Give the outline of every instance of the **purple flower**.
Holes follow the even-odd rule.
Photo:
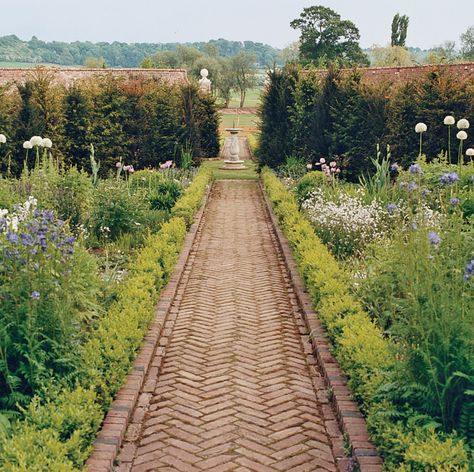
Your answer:
[[[406,186],[406,182],[403,182],[403,181],[399,183],[399,187],[402,188],[404,188]]]
[[[30,296],[32,299],[37,300],[40,298],[40,293],[37,291],[33,291]]]
[[[460,201],[458,198],[454,197],[452,197],[450,201],[451,206],[454,206],[459,205]]]
[[[416,231],[418,228],[417,223],[413,222],[412,224],[411,222],[411,226],[412,230]]]
[[[417,186],[416,182],[412,181],[410,181],[407,187],[409,191],[414,191],[417,187]]]
[[[453,173],[446,173],[441,176],[440,180],[441,184],[446,185],[451,185],[458,181],[459,181],[459,177],[457,173],[455,172],[451,172]]]
[[[8,232],[6,236],[7,240],[11,243],[17,245],[18,243],[18,236],[16,233],[12,232]]]
[[[467,262],[465,269],[464,280],[468,280],[472,277],[474,276],[474,259],[472,259],[468,264]]]
[[[409,172],[413,174],[417,174],[422,175],[423,173],[423,172],[419,164],[415,163],[417,164],[414,164],[410,165],[409,170]]]
[[[386,205],[386,208],[389,213],[393,213],[397,208],[397,205],[394,203],[390,203]]]
[[[428,239],[430,244],[434,247],[437,248],[441,242],[441,239],[439,235],[435,232],[430,232],[428,235]]]
[[[31,234],[21,233],[21,241],[24,246],[31,246],[34,244],[34,240]]]
[[[392,172],[396,172],[400,169],[399,168],[398,162],[397,164],[396,162],[392,164],[390,168]]]

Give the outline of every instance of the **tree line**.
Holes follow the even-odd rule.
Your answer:
[[[160,51],[175,51],[180,43],[131,43],[115,42],[111,43],[103,42],[96,43],[75,41],[71,43],[54,41],[50,42],[41,41],[34,36],[28,41],[24,41],[13,35],[0,37],[0,62],[23,62],[36,64],[47,63],[70,66],[84,65],[90,59],[101,59],[103,64],[108,67],[139,67],[145,57],[150,56]],[[250,41],[231,41],[222,38],[205,42],[186,43],[186,45],[205,53],[210,48],[215,49],[220,57],[230,57],[243,53],[254,54],[256,63],[261,67],[267,67],[279,62],[279,51],[271,46],[266,44]]]

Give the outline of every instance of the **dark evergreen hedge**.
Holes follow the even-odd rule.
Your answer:
[[[97,78],[81,81],[68,88],[53,84],[47,70],[38,70],[29,82],[13,91],[0,88],[0,133],[7,135],[7,143],[0,148],[0,172],[6,172],[8,165],[13,173],[21,172],[25,155],[22,143],[35,135],[51,138],[54,155],[70,165],[76,165],[90,171],[90,144],[94,145],[96,159],[100,160],[102,174],[115,170],[115,163],[120,159],[127,164],[132,164],[137,168],[154,167],[168,160],[178,161],[182,149],[192,149],[194,159],[219,155],[218,114],[213,96],[200,93],[195,85],[174,86],[150,81],[123,81],[111,78]]]
[[[349,74],[343,74],[332,68],[324,78],[310,70],[292,67],[270,72],[260,108],[261,126],[261,136],[257,153],[261,165],[279,167],[290,154],[314,163],[321,158],[336,159],[341,164],[343,175],[346,179],[357,180],[360,175],[373,169],[370,158],[375,156],[377,143],[384,149],[387,143],[391,145],[393,160],[407,167],[417,158],[419,137],[414,130],[416,123],[421,121],[427,124],[428,130],[424,137],[424,152],[430,160],[447,149],[447,127],[442,123],[447,114],[454,115],[456,119],[467,118],[474,126],[474,83],[467,81],[462,81],[441,67],[425,76],[403,84],[377,83],[364,83],[356,70]],[[457,130],[452,128],[451,153],[456,163],[458,141],[455,136]],[[474,146],[474,135],[464,145]]]

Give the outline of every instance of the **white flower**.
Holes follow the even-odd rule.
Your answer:
[[[427,131],[427,125],[425,123],[419,122],[421,123],[417,123],[415,127],[415,132],[418,133],[422,133]]]
[[[0,207],[0,218],[3,218],[7,216],[8,214],[8,209],[1,209]]]
[[[41,136],[33,136],[30,140],[32,146],[41,146],[43,140]]]
[[[2,144],[6,143],[6,136],[4,134],[0,134],[0,143]]]
[[[337,166],[336,162],[335,161],[331,161],[333,162],[330,162],[330,167],[334,167],[333,168]]]
[[[49,149],[50,148],[52,147],[52,143],[51,139],[47,138],[43,138],[42,141],[41,146]]]
[[[23,144],[23,148],[26,149],[32,149],[33,146],[31,142],[29,141],[25,141]]]
[[[306,169],[309,170],[311,170],[313,167],[311,163],[310,163],[306,165]]]
[[[466,151],[466,155],[471,157],[474,156],[474,148],[468,148]]]
[[[467,137],[468,137],[466,132],[464,131],[459,131],[456,136],[458,139],[462,141],[467,139]]]
[[[322,164],[323,164],[327,161],[323,158],[321,158],[319,162]]]
[[[449,115],[447,115],[444,119],[444,124],[447,125],[454,125],[455,121],[455,118],[453,116]]]
[[[18,226],[19,220],[18,216],[12,216],[10,224],[11,226],[12,231],[17,232],[18,230]]]
[[[466,119],[460,119],[457,123],[457,128],[462,130],[467,129],[468,129],[470,125],[468,120]]]

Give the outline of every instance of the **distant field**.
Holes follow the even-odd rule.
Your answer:
[[[229,136],[229,133],[225,131],[225,128],[236,127],[243,128],[243,130],[240,134],[240,136],[249,138],[249,141],[254,141],[255,136],[258,134],[258,129],[259,119],[256,114],[220,114],[221,120],[219,129],[222,141],[224,137]]]
[[[14,68],[23,69],[27,69],[34,68],[38,66],[54,67],[61,68],[76,68],[81,66],[64,66],[56,64],[44,63],[39,64],[35,63],[12,62],[4,62],[0,61],[0,68],[9,68],[16,69]]]
[[[259,86],[258,88],[250,89],[247,93],[244,105],[244,107],[249,107],[254,108],[259,106],[260,97],[262,89]],[[233,93],[229,106],[231,108],[238,108],[240,103],[240,93]]]

